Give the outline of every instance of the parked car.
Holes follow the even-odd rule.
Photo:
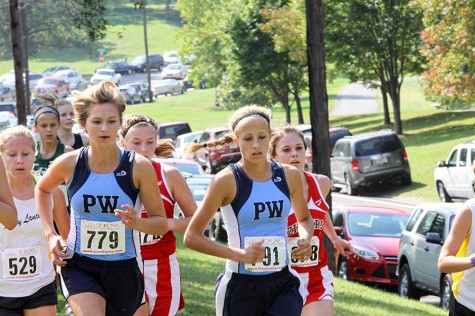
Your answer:
[[[140,103],[142,101],[142,97],[140,93],[132,86],[130,85],[121,85],[123,86],[119,86],[119,92],[123,95],[126,100],[126,103],[132,105],[136,103]]]
[[[91,84],[97,84],[105,80],[110,81],[117,85],[120,83],[121,78],[121,74],[117,73],[115,73],[114,69],[99,68],[91,78],[90,80]]]
[[[163,58],[166,65],[174,63],[179,63],[181,62],[181,58],[178,53],[177,51],[166,51],[168,52],[164,52]]]
[[[43,78],[43,75],[39,73],[31,72],[28,73],[29,81],[29,87],[30,91],[34,91],[35,88],[37,83]],[[26,77],[24,73],[24,78]],[[25,79],[24,82],[26,82]]]
[[[330,162],[332,178],[334,186],[334,190],[338,191],[345,187],[349,195],[355,195],[359,193],[360,187],[392,180],[400,180],[403,185],[408,185],[412,183],[411,174],[408,157],[404,146],[395,132],[382,130],[381,131],[351,136],[346,136],[338,140],[335,144],[331,157]]]
[[[152,87],[151,87],[154,97],[158,97],[160,95],[167,95],[182,94],[184,93],[184,89],[183,87],[177,80],[173,79],[164,79],[162,80],[156,80],[152,81]]]
[[[110,69],[115,69],[113,70],[117,73],[124,74],[131,74],[133,69],[133,68],[131,65],[124,61],[112,61],[107,63],[101,68]]]
[[[140,94],[141,98],[141,102],[144,103],[149,99],[149,93],[148,84],[144,81],[137,81],[139,82],[130,83],[129,85],[135,88],[138,93]]]
[[[198,163],[192,160],[185,159],[169,158],[154,158],[156,161],[170,165],[176,168],[181,172],[184,177],[202,176],[206,176],[205,172],[204,171]]]
[[[157,132],[158,136],[160,139],[169,138],[173,140],[175,142],[176,138],[180,135],[191,132],[191,128],[187,121],[176,121],[174,122],[168,122],[159,124]]]
[[[130,64],[132,68],[135,72],[147,72],[147,70],[146,55],[140,55],[136,57],[130,62]],[[159,71],[161,71],[163,68],[165,64],[164,60],[162,56],[158,54],[149,54],[149,68],[151,69],[155,69]]]
[[[0,112],[7,112],[12,114],[16,116],[17,114],[17,106],[15,101],[10,101],[8,102],[0,102]]]
[[[75,89],[79,89],[78,88],[83,80],[82,76],[78,71],[70,69],[66,69],[68,70],[63,70],[57,71],[55,76],[62,78],[64,81],[68,82],[71,90]]]
[[[16,77],[15,74],[14,70],[10,70],[10,71],[0,76],[0,83],[10,82],[14,82]]]
[[[417,205],[401,235],[398,254],[398,267],[397,271],[399,279],[399,286],[398,291],[400,296],[414,299],[418,299],[424,294],[438,295],[441,299],[440,306],[447,310],[449,305],[452,282],[451,274],[440,273],[437,267],[438,258],[443,244],[447,237],[454,218],[457,211],[461,206],[460,204],[448,203],[433,203],[429,204],[421,204]]]
[[[174,157],[184,159],[192,159],[194,158],[194,154],[192,154],[186,153],[186,149],[190,144],[198,142],[200,138],[203,133],[203,131],[199,131],[197,132],[193,132],[187,133],[177,136],[175,142],[175,146]]]
[[[214,174],[221,168],[238,161],[241,159],[241,154],[237,143],[233,142],[233,143],[226,145],[214,147],[210,147],[202,148],[195,152],[196,159],[200,164],[209,173]],[[218,139],[230,130],[226,127],[218,127],[214,128],[205,129],[198,143],[204,143],[213,140]]]
[[[295,126],[304,134],[304,138],[306,145],[306,167],[305,165],[306,170],[313,171],[313,165],[312,158],[313,160],[312,143],[311,125],[306,124],[305,124]],[[352,136],[352,133],[345,127],[330,127],[329,130],[330,146],[329,151],[331,155],[335,144],[337,140],[346,136]]]
[[[408,213],[402,210],[390,208],[367,206],[344,206],[346,207],[334,209],[333,214],[332,221],[336,231],[344,240],[350,241],[356,253],[348,257],[344,257],[335,250],[335,260],[336,274],[343,279],[393,286],[398,285],[398,279],[396,275],[398,249],[401,232],[406,225],[409,217]]]
[[[179,80],[180,83],[183,87],[185,91],[186,91],[191,88],[193,88],[193,80],[190,80],[187,74],[182,80]]]
[[[75,69],[69,66],[61,65],[60,66],[56,66],[50,67],[46,69],[42,72],[42,75],[45,77],[53,76],[55,75],[57,71],[64,70],[73,70]]]
[[[161,75],[163,79],[171,78],[172,79],[183,79],[187,74],[187,69],[185,65],[178,63],[171,63],[173,64],[169,64],[162,70]]]
[[[455,146],[453,147],[448,156],[447,161],[439,161],[434,171],[434,179],[438,194],[441,202],[450,202],[455,198],[459,198],[466,199],[475,197],[473,178],[474,180],[473,163],[475,159],[475,139]]]
[[[13,84],[12,84],[5,82],[4,83],[0,83],[0,100],[1,102],[5,101],[14,101],[16,98],[16,91],[14,82]]]
[[[0,130],[2,130],[8,127],[14,126],[18,125],[18,120],[16,116],[10,112],[3,111],[5,112],[0,112]]]
[[[56,94],[60,97],[67,97],[70,90],[69,84],[65,80],[60,77],[43,77],[37,84],[35,88],[35,94],[37,95],[45,93],[52,92]]]

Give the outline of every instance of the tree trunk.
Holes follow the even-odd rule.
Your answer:
[[[400,85],[396,77],[392,78],[390,78],[390,96],[393,106],[394,128],[396,134],[401,135],[403,134],[403,130],[401,118],[400,107]]]
[[[29,67],[28,44],[28,38],[27,17],[26,12],[27,8],[25,4],[21,10],[21,29],[22,35],[23,53],[23,57],[24,67],[23,71],[25,75],[25,109],[27,114],[31,114],[30,99],[31,94],[30,92],[31,88],[29,82]]]
[[[300,100],[299,94],[297,90],[294,90],[294,98],[296,102],[296,105],[298,117],[298,124],[304,124],[303,111],[302,113],[301,98]]]
[[[383,100],[384,119],[384,124],[387,125],[391,124],[390,118],[389,111],[388,101],[387,92],[384,86],[382,85],[381,84],[380,88]]]
[[[19,5],[19,0],[9,0],[10,12],[10,23],[11,27],[12,47],[13,56],[14,64],[15,78],[16,92],[17,112],[18,124],[26,125],[25,93],[25,86],[23,78],[23,56],[21,48],[21,21]]]
[[[328,98],[326,87],[326,76],[324,46],[323,11],[323,0],[306,0],[306,15],[307,49],[310,101],[310,119],[312,127],[312,138],[313,160],[314,170],[331,178],[329,146],[330,148],[329,137]],[[333,254],[334,252],[333,245],[326,236],[324,243],[327,251],[329,260],[328,264],[330,269],[334,271],[335,262]],[[331,192],[325,199],[330,206],[329,212],[331,216]]]

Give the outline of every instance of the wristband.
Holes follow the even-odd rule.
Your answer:
[[[469,257],[471,262],[471,263],[474,268],[475,266],[475,254],[473,254]]]

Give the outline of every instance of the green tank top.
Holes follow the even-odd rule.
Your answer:
[[[37,146],[37,152],[36,159],[34,163],[33,170],[40,176],[41,176],[45,173],[52,161],[53,161],[58,157],[63,154],[65,149],[65,145],[60,141],[58,139],[58,143],[54,154],[51,158],[47,159],[43,159],[41,156],[40,151],[40,144],[38,141]]]

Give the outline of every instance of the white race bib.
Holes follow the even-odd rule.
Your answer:
[[[102,222],[82,220],[81,223],[81,253],[95,255],[108,255],[120,253],[125,253],[125,225],[119,221],[111,222]]]
[[[253,272],[274,271],[279,271],[283,269],[286,265],[287,254],[285,242],[285,238],[277,236],[264,236],[260,237],[245,237],[245,246],[246,248],[257,242],[264,240],[263,247],[265,247],[265,252],[264,261],[253,264],[245,263],[245,269]]]
[[[3,276],[4,280],[18,281],[19,280],[30,280],[40,278],[42,270],[42,264],[40,247],[39,245],[33,247],[4,249],[2,252]]]
[[[297,244],[300,237],[288,237],[287,241],[289,258],[291,258],[291,266],[296,267],[305,267],[318,265],[319,259],[319,253],[320,241],[317,236],[313,236],[311,240],[311,244],[312,252],[311,256],[306,260],[302,261],[297,259],[293,259],[291,255],[292,250],[298,248]]]

